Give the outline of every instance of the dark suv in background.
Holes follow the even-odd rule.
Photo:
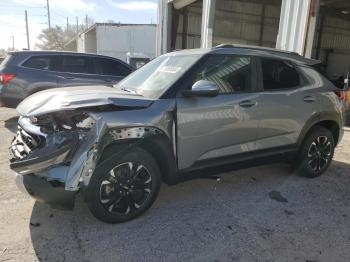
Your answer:
[[[10,52],[0,66],[0,97],[2,104],[10,107],[14,107],[25,98],[34,93],[47,89],[61,87],[83,85],[113,85],[132,72],[134,68],[120,60],[110,57],[98,55],[72,52],[40,51],[20,51],[18,52]]]

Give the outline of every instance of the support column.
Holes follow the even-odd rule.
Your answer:
[[[208,48],[212,47],[213,43],[213,30],[214,24],[215,8],[215,4],[216,0],[203,0],[202,17],[201,38],[201,48]]]
[[[167,0],[159,0],[158,5],[158,23],[157,27],[156,46],[156,55],[158,56],[162,54],[167,53],[170,49],[170,40],[171,18],[171,7],[172,3]]]
[[[314,36],[316,25],[316,16],[312,17],[312,14],[315,13],[315,8],[318,8],[319,4],[319,0],[282,0],[281,14],[280,18],[279,31],[276,46],[277,50],[278,49],[299,53],[301,55],[306,55],[310,57],[312,49]]]

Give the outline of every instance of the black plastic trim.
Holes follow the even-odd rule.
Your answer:
[[[63,183],[56,181],[48,181],[44,178],[33,175],[23,175],[23,184],[29,195],[30,195],[37,200],[41,202],[44,202],[48,204],[53,208],[62,209],[71,209],[74,207],[75,197],[77,191],[69,191],[65,190]]]

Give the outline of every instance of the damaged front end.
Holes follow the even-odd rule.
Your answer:
[[[102,120],[93,118],[89,113],[81,110],[73,110],[69,111],[61,111],[37,116],[19,117],[18,130],[10,148],[12,157],[10,161],[10,168],[16,172],[16,181],[20,188],[24,189],[31,195],[38,200],[44,201],[54,207],[69,208],[73,208],[75,195],[78,191],[81,183],[88,183],[97,161],[97,145],[100,134],[103,132],[105,124],[101,124]]]

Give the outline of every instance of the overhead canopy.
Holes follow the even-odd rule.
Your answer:
[[[192,3],[198,1],[196,0],[172,0],[174,8],[176,9],[180,9],[186,6],[191,4]]]

